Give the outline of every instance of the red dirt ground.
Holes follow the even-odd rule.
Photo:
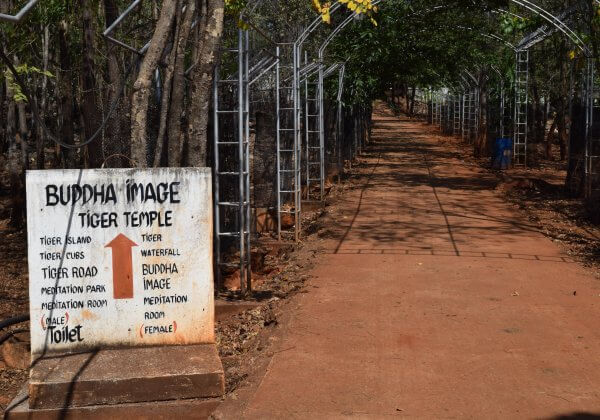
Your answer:
[[[535,188],[513,189],[508,201],[503,180],[480,166],[482,162],[468,158],[469,148],[419,122],[396,117],[379,103],[375,116],[374,142],[341,186],[334,186],[325,207],[306,220],[302,247],[284,247],[268,259],[254,302],[245,309],[235,301],[233,315],[218,316],[217,335],[227,378],[227,398],[214,418],[336,418],[352,415],[363,419],[396,416],[415,418],[576,418],[578,413],[599,414],[600,368],[596,351],[600,338],[595,330],[600,304],[600,283],[596,276],[600,229],[585,222],[579,200],[568,200]],[[0,313],[4,317],[27,311],[26,249],[23,232],[11,230],[2,219],[0,233],[6,246],[0,253]],[[5,367],[0,355],[0,412],[26,377],[27,371]],[[559,186],[563,176],[554,166],[511,172],[511,176],[538,178]],[[2,218],[7,214],[2,197]],[[593,264],[587,268],[575,260]]]
[[[459,150],[441,145],[438,137],[421,123],[397,117],[378,104],[375,115],[374,142],[367,154],[361,183],[350,189],[321,221],[321,248],[305,292],[293,298],[271,339],[272,344],[261,372],[253,372],[246,387],[231,393],[214,417],[219,418],[335,418],[347,416],[370,418],[401,416],[412,418],[575,418],[579,414],[600,415],[600,372],[598,320],[600,316],[600,283],[592,270],[576,262],[563,247],[549,239],[527,213],[507,201],[495,175],[465,160]]]

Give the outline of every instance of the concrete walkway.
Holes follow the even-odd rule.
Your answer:
[[[600,414],[600,281],[566,256],[494,190],[494,178],[482,170],[462,163],[459,155],[438,143],[428,127],[406,119],[395,117],[380,105],[375,114],[374,145],[369,148],[363,186],[345,195],[340,219],[336,223],[336,238],[327,241],[307,293],[301,295],[279,348],[270,362],[267,373],[244,410],[244,418],[380,418],[400,416],[411,418],[574,418],[580,412]]]

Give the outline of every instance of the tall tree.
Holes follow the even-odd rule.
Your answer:
[[[137,167],[146,167],[148,163],[149,150],[148,145],[148,111],[151,92],[152,76],[156,68],[167,43],[175,15],[178,1],[174,0],[165,0],[162,4],[159,18],[148,49],[141,64],[139,72],[133,86],[133,91],[131,109],[131,156],[133,161]]]
[[[224,5],[223,0],[202,0],[201,15],[203,20],[199,26],[199,36],[196,45],[196,51],[197,63],[193,71],[189,113],[189,120],[187,133],[188,145],[188,165],[193,166],[207,166],[207,142],[210,97],[214,66],[218,57],[218,50],[223,29]]]
[[[83,37],[81,82],[82,88],[82,115],[84,123],[84,130],[85,140],[90,139],[99,128],[102,114],[98,102],[98,89],[96,79],[96,66],[94,60],[96,49],[95,40],[96,32],[94,19],[94,15],[92,9],[92,0],[80,0],[80,5],[82,13],[82,29]],[[93,167],[99,167],[104,161],[101,139],[98,139],[87,146],[86,166]]]

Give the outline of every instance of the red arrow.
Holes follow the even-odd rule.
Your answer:
[[[133,298],[133,280],[132,257],[132,247],[138,245],[121,233],[104,247],[112,247],[113,283],[113,294],[115,299],[128,299]]]

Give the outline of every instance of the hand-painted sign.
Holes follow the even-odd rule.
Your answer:
[[[124,169],[27,171],[27,204],[31,330],[32,353],[77,351],[101,347],[212,343],[214,339],[214,316],[212,262],[212,209],[211,178],[209,169],[182,168],[142,170]]]

